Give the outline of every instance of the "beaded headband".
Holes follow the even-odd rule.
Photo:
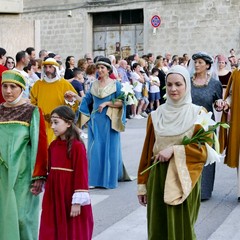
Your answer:
[[[98,61],[97,63],[96,61],[96,66],[101,65],[103,65],[107,67],[108,68],[112,69],[112,65],[106,62],[102,61]]]

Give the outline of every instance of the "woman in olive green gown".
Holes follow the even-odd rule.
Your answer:
[[[192,104],[190,77],[188,71],[183,67],[178,65],[171,68],[167,74],[166,83],[167,98],[166,103],[160,106],[156,111],[152,112],[148,119],[146,138],[144,144],[138,172],[138,197],[140,204],[147,206],[148,232],[148,240],[192,240],[196,239],[194,228],[200,205],[200,178],[203,167],[207,159],[206,146],[194,144],[182,145],[182,139],[186,136],[191,137],[199,130],[201,126],[195,124],[198,115],[203,111],[202,107]],[[154,161],[159,163],[141,175],[143,171],[153,164]]]

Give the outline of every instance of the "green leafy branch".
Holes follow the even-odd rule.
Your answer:
[[[214,133],[216,129],[220,126],[222,126],[224,128],[229,128],[229,125],[225,123],[219,122],[214,125],[215,126],[211,126],[210,125],[209,130],[205,131],[202,127],[192,138],[189,138],[186,136],[185,135],[182,141],[182,144],[185,145],[193,143],[195,143],[199,145],[205,144],[206,142],[213,143],[211,144],[215,143],[215,141],[214,139],[209,137],[210,134]]]

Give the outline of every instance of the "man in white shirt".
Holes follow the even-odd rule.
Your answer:
[[[24,98],[30,102],[29,97],[29,88],[30,84],[29,81],[29,77],[28,73],[23,70],[23,68],[27,66],[30,60],[28,53],[25,51],[21,51],[16,54],[16,67],[12,70],[14,70],[18,72],[23,76],[24,76],[26,83],[26,89],[24,90],[23,97]]]

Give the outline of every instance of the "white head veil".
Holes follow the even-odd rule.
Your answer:
[[[186,85],[186,91],[183,97],[177,102],[172,100],[168,95],[168,90],[166,94],[167,98],[166,103],[162,105],[155,111],[151,113],[153,123],[155,131],[162,136],[172,136],[181,134],[185,132],[192,127],[195,122],[196,122],[197,116],[200,111],[202,107],[192,104],[191,91],[191,86],[190,77],[189,73],[185,67],[179,65],[175,65],[169,70],[166,77],[166,82],[169,74],[180,74],[184,78]]]

